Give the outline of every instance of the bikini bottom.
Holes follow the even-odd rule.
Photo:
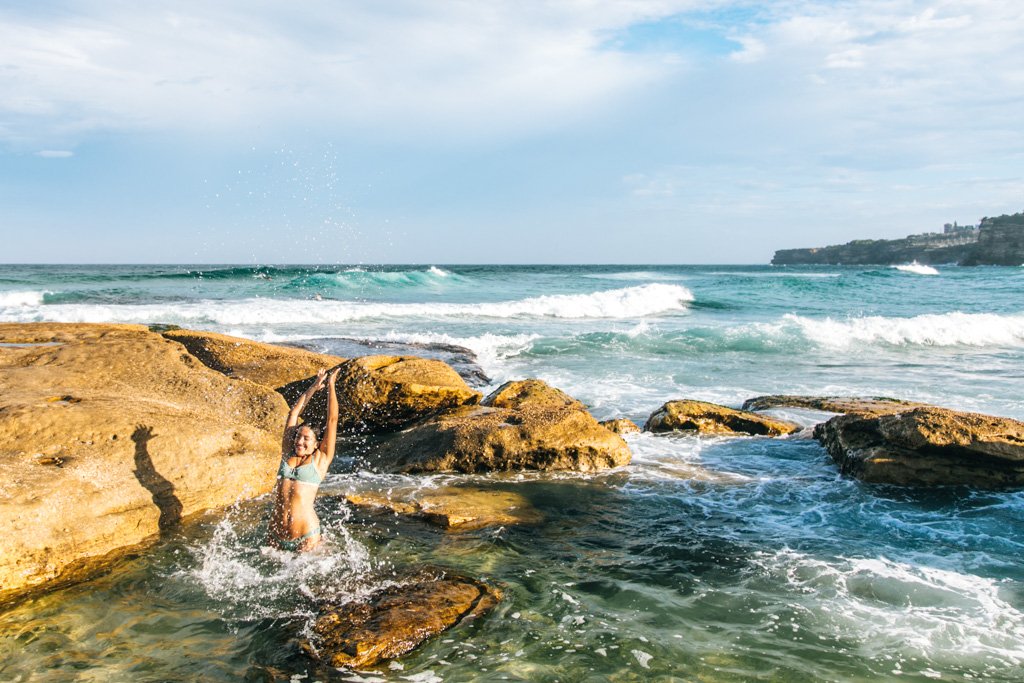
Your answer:
[[[298,551],[306,540],[313,537],[321,534],[321,529],[319,526],[314,529],[294,539],[285,539],[275,536],[275,541],[282,550],[291,551]]]

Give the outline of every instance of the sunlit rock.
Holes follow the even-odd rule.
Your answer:
[[[397,430],[419,420],[463,406],[478,403],[482,394],[469,388],[463,379],[448,365],[440,361],[409,356],[368,356],[350,360],[342,365],[337,384],[341,428],[347,431],[363,433]]]
[[[0,523],[5,533],[0,549],[0,594],[31,588],[55,579],[70,580],[91,573],[117,553],[173,530],[183,517],[271,490],[287,406],[280,394],[256,383],[230,379],[199,362],[179,344],[137,325],[49,324],[2,324],[0,330]]]
[[[799,425],[746,411],[738,410],[711,403],[691,400],[678,400],[666,403],[649,417],[644,427],[645,431],[658,432],[681,431],[692,431],[711,434],[747,434],[775,436],[789,434],[800,430]]]
[[[872,416],[855,414],[837,416],[815,428],[815,437],[824,445],[843,473],[867,482],[917,486],[940,485],[963,485],[985,488],[1024,487],[1024,423],[1011,419],[925,406],[898,413]]]
[[[450,573],[425,571],[419,575],[376,593],[367,600],[322,608],[312,630],[312,636],[304,647],[308,653],[334,667],[360,669],[406,654],[425,641],[468,620],[479,617],[492,609],[501,599],[500,591],[476,580]]]

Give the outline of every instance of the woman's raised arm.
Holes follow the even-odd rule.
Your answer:
[[[335,368],[330,373],[328,379],[328,407],[327,424],[322,438],[323,450],[329,464],[335,455],[336,434],[338,422],[338,411],[339,411],[335,385],[339,372],[339,368]]]
[[[327,373],[326,369],[320,369],[317,373],[316,379],[298,398],[290,410],[285,427],[282,442],[282,453],[288,453],[291,446],[292,431],[306,407],[310,398],[323,387],[326,379]]]

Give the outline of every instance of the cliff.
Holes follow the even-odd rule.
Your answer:
[[[975,247],[960,261],[960,265],[992,265],[1015,266],[1024,264],[1024,213],[1005,215],[994,218],[983,218],[980,222],[980,235]]]
[[[916,262],[924,264],[999,265],[1019,265],[1024,263],[1024,213],[990,218],[983,218],[976,229],[972,228],[947,229],[946,233],[926,233],[895,240],[855,240],[845,244],[816,248],[777,250],[772,260],[772,265],[884,265]]]

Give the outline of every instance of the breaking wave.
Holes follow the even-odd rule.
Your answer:
[[[688,289],[677,285],[649,284],[640,286],[583,294],[548,295],[512,301],[485,303],[380,303],[322,300],[289,300],[254,298],[230,301],[203,300],[184,303],[121,305],[78,304],[74,305],[25,306],[26,310],[0,310],[0,321],[11,322],[49,321],[64,322],[118,322],[235,325],[300,324],[326,324],[359,320],[401,318],[518,318],[543,317],[573,319],[600,318],[633,318],[685,310],[694,297]]]

